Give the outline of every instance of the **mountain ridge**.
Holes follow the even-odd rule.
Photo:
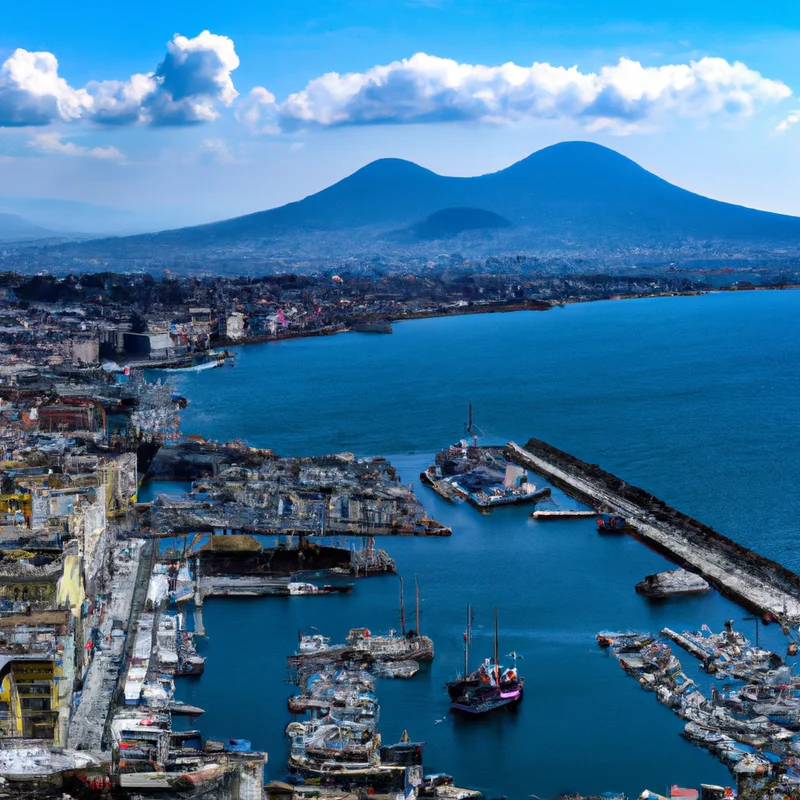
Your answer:
[[[621,254],[647,250],[663,254],[694,249],[754,247],[764,249],[800,246],[800,218],[714,200],[672,184],[614,150],[597,144],[577,141],[550,145],[503,169],[474,177],[446,177],[405,159],[387,158],[375,160],[322,190],[283,206],[203,225],[72,245],[61,251],[110,258],[168,258],[171,247],[200,258],[222,258],[228,249],[268,257],[305,259],[383,253],[424,255],[435,250],[438,241],[475,256],[501,252]],[[401,244],[395,235],[398,230],[413,230],[438,211],[468,208],[509,221],[483,236],[445,224],[441,238],[419,237]]]

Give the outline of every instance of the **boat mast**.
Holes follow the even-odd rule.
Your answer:
[[[415,581],[416,603],[416,633],[418,637],[420,634],[420,604],[419,587],[417,574],[415,572]]]
[[[497,684],[499,685],[499,650],[498,641],[499,637],[498,628],[498,609],[495,605],[494,611],[495,621],[494,657],[495,679]]]
[[[473,417],[473,407],[470,401],[469,406],[468,422],[466,429],[466,433],[472,436],[473,442],[473,447],[477,448],[477,439],[478,441],[477,433],[474,428]]]
[[[472,622],[471,605],[469,602],[467,605],[467,612],[466,631],[464,635],[465,642],[464,665],[464,677],[466,678],[469,674],[468,664],[469,662],[469,649],[471,638],[471,626]]]
[[[405,623],[404,600],[404,593],[403,580],[402,576],[399,576],[400,588],[400,612],[401,634],[405,636]]]

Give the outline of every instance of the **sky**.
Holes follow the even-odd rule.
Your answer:
[[[34,13],[23,4],[7,4],[0,29],[0,209],[32,217],[41,198],[51,210],[67,206],[52,201],[77,201],[82,229],[160,229],[226,218],[291,202],[327,186],[378,157],[403,157],[445,175],[475,175],[498,170],[545,146],[564,140],[587,139],[616,149],[666,179],[710,197],[800,216],[800,3],[779,0],[769,3],[605,0],[332,0],[138,1],[64,3],[40,0]],[[64,227],[75,227],[76,217],[64,211]]]

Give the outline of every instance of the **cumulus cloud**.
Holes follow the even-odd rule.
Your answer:
[[[702,118],[715,115],[737,118],[750,116],[760,104],[774,104],[792,95],[783,82],[769,79],[740,62],[708,57],[682,64],[649,67],[625,58],[594,73],[537,62],[526,68],[509,62],[500,66],[471,65],[420,53],[410,58],[374,67],[362,73],[327,73],[278,104],[266,89],[254,89],[243,102],[239,118],[252,129],[268,131],[276,126],[285,131],[300,128],[460,121],[502,123],[526,119],[569,119],[590,128],[607,128],[623,132],[635,130],[676,117]]]
[[[85,88],[92,102],[88,116],[96,123],[115,125],[133,124],[147,120],[145,101],[156,93],[158,86],[152,74],[135,74],[125,81],[108,80],[90,82]]]
[[[238,67],[240,62],[230,38],[204,31],[192,40],[178,34],[168,45],[168,53],[156,72],[154,78],[158,89],[146,100],[152,122],[168,126],[212,121],[218,117],[217,104],[230,106],[238,95],[231,77],[231,72]]]
[[[254,87],[249,94],[237,103],[235,114],[236,119],[253,133],[265,133],[276,134],[280,132],[277,110],[276,99],[273,94],[263,87]]]
[[[87,147],[79,145],[71,141],[64,141],[61,133],[55,132],[47,132],[36,135],[28,142],[28,146],[40,152],[47,154],[56,154],[70,156],[78,156],[120,161],[124,160],[124,155],[114,146],[102,147]]]
[[[58,61],[52,53],[18,49],[0,66],[0,126],[32,126],[83,119],[106,125],[128,125],[142,122],[157,125],[185,125],[212,121],[219,116],[219,106],[230,106],[238,95],[230,73],[240,65],[231,38],[204,31],[193,39],[178,34],[168,43],[166,56],[154,72],[134,74],[126,80],[91,81],[84,88],[74,89],[58,73]]]
[[[46,52],[30,52],[23,49],[16,49],[0,68],[0,127],[43,126],[55,121],[67,121],[81,117],[92,102],[85,91],[72,89],[66,81],[58,75],[58,62],[53,54]]]
[[[776,129],[779,132],[784,132],[788,130],[793,126],[800,122],[800,110],[794,110],[787,115],[785,119],[780,122]]]

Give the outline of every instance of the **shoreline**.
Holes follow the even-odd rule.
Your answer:
[[[629,301],[660,298],[687,297],[697,297],[714,294],[728,294],[742,292],[800,290],[800,284],[789,284],[780,286],[723,287],[682,292],[669,292],[634,295],[616,295],[592,298],[584,297],[570,298],[557,302],[534,300],[509,303],[499,303],[453,309],[424,311],[403,316],[389,316],[382,318],[392,324],[419,320],[487,314],[510,313],[525,311],[544,312],[557,308],[572,305],[602,302]],[[375,321],[376,317],[355,321],[350,325],[332,326],[306,331],[298,331],[278,336],[267,334],[239,339],[232,339],[228,337],[217,337],[213,340],[212,347],[237,347],[335,335],[354,332],[354,326]],[[377,333],[373,335],[387,335]]]

